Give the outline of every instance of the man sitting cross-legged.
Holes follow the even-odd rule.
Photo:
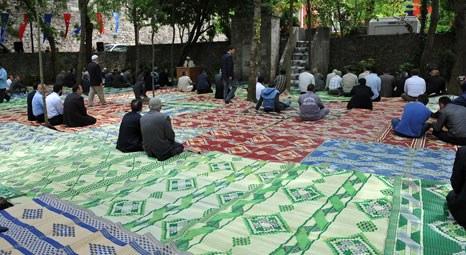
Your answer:
[[[63,102],[62,102],[60,97],[62,93],[62,90],[63,86],[61,85],[56,84],[53,88],[53,92],[46,97],[47,114],[48,118],[49,124],[54,125],[52,126],[63,124]]]
[[[373,109],[373,105],[371,97],[373,96],[373,93],[371,89],[367,86],[366,85],[366,80],[365,78],[361,78],[360,80],[359,78],[359,85],[354,87],[350,93],[352,97],[347,106],[348,111],[349,110],[355,108],[372,110]]]
[[[457,151],[456,158],[454,163],[453,170],[451,178],[451,185],[453,189],[446,197],[447,203],[448,208],[454,219],[462,226],[466,228],[466,171],[466,147],[462,147]]]
[[[397,135],[405,137],[414,138],[418,138],[424,135],[426,131],[430,128],[430,124],[425,122],[431,117],[432,113],[426,106],[429,101],[428,97],[425,95],[420,95],[417,99],[417,101],[410,102],[405,105],[403,113],[401,120],[397,118],[392,120],[392,127]]]
[[[314,93],[315,89],[315,85],[310,84],[307,89],[307,93],[300,96],[298,102],[300,106],[300,118],[304,121],[315,121],[323,118],[330,112],[329,109],[325,108],[320,99],[319,96]]]
[[[184,148],[183,145],[175,141],[175,134],[172,128],[170,117],[167,116],[160,112],[162,107],[162,103],[160,98],[152,98],[149,102],[149,107],[150,111],[141,117],[140,123],[143,141],[143,147],[148,156],[157,158],[158,160],[163,161],[168,159],[183,152]]]
[[[72,89],[72,93],[68,95],[65,99],[64,104],[63,116],[64,124],[70,127],[82,127],[95,124],[97,119],[87,114],[87,110],[84,104],[84,100],[82,96],[83,90],[81,85],[75,85]]]
[[[454,144],[459,145],[466,145],[466,107],[458,105],[452,103],[449,97],[444,96],[439,99],[439,107],[440,105],[439,115],[437,121],[433,126],[433,134],[441,140],[445,142]],[[447,131],[444,130],[446,127]]]
[[[118,139],[116,148],[123,152],[130,152],[143,151],[142,142],[142,137],[140,125],[140,121],[141,117],[140,113],[143,105],[141,100],[135,99],[131,101],[131,112],[124,115],[122,122],[120,126]]]
[[[275,112],[280,113],[280,111],[285,109],[289,107],[290,106],[283,103],[278,100],[280,95],[279,90],[278,90],[271,85],[272,86],[268,88],[262,89],[259,100],[257,103],[256,107],[256,111],[258,111],[261,107],[263,104],[264,111],[267,112]]]

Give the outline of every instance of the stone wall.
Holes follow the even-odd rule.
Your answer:
[[[6,68],[10,74],[18,74],[24,77],[29,77],[27,80],[37,81],[39,73],[38,62],[38,54],[26,53],[12,53],[8,54],[0,54],[0,61]],[[190,56],[197,65],[206,67],[210,73],[217,73],[221,64],[221,57],[228,47],[229,42],[215,42],[213,43],[199,43],[193,46]],[[135,62],[135,47],[130,47],[127,53],[106,52],[98,53],[100,62],[102,67],[106,67],[111,70],[114,69],[134,68]],[[61,70],[68,70],[77,66],[78,60],[78,52],[69,52],[65,53],[59,52],[57,58],[57,72]],[[161,68],[169,68],[170,64],[170,44],[155,45],[155,61],[157,66]],[[140,45],[141,59],[140,63],[144,65],[150,66],[152,57],[152,49],[150,45]],[[47,83],[53,82],[54,78],[47,67],[51,66],[50,53],[43,53],[44,75]],[[174,53],[175,67],[181,52],[183,45],[175,44],[174,49]]]
[[[256,70],[265,77],[266,82],[272,79],[275,75],[278,68],[280,45],[280,22],[279,18],[271,15],[265,10],[262,11],[261,30],[261,41],[259,47],[259,58],[258,60],[259,66]],[[234,57],[235,65],[235,74],[237,79],[247,80],[249,75],[249,66],[251,42],[253,24],[252,23],[252,19],[246,15],[238,15],[232,19],[232,31],[241,31],[232,34],[232,45],[238,49]]]
[[[330,64],[329,69],[337,68],[341,69],[345,66],[358,63],[359,61],[371,58],[375,60],[377,69],[382,70],[397,70],[400,65],[406,63],[418,63],[422,53],[421,44],[421,38],[415,34],[405,34],[401,35],[358,36],[342,38],[332,38],[330,42]],[[434,60],[432,64],[436,64],[444,68],[445,57],[454,46],[454,37],[449,34],[440,34],[435,37],[434,55]]]

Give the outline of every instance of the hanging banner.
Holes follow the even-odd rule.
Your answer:
[[[0,37],[0,43],[2,43],[6,41],[7,26],[8,24],[9,17],[9,13],[5,12],[1,13],[1,20]]]
[[[64,38],[67,38],[67,35],[69,31],[69,28],[71,20],[71,13],[64,13],[65,29]]]
[[[102,13],[98,12],[97,14],[96,12],[96,16],[97,22],[99,26],[99,33],[102,34],[104,33],[104,22]]]
[[[119,31],[119,22],[120,16],[118,12],[113,12],[114,22],[115,20],[115,27],[114,32],[116,35]]]
[[[23,18],[23,22],[21,23],[19,27],[19,31],[18,36],[20,41],[22,41],[25,32],[28,24],[29,22],[29,18],[27,14],[24,14]]]
[[[50,13],[46,14],[44,14],[44,22],[45,26],[49,27],[51,26],[52,18],[53,15]],[[46,42],[44,41],[49,39],[48,38],[47,31],[44,31],[43,36],[43,42]]]

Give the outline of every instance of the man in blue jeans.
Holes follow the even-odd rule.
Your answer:
[[[237,84],[234,80],[234,67],[233,56],[236,50],[234,47],[229,47],[228,51],[223,55],[222,60],[222,66],[221,70],[222,74],[222,79],[224,87],[224,100],[226,104],[229,104],[234,97],[235,96],[235,92],[237,88]]]
[[[427,95],[420,95],[417,99],[417,101],[407,103],[404,108],[403,114],[401,120],[397,118],[392,120],[392,127],[397,135],[404,137],[413,138],[417,138],[422,137],[425,133],[430,127],[430,124],[426,123],[432,114],[432,113],[426,106],[429,101]]]

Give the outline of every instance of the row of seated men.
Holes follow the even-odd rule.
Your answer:
[[[162,103],[159,98],[152,98],[149,102],[149,107],[150,111],[141,117],[141,113],[143,104],[141,100],[132,100],[131,105],[132,111],[128,113],[124,116],[120,127],[120,131],[117,144],[117,148],[123,152],[146,151],[149,156],[157,158],[159,160],[165,160],[182,152],[184,148],[182,144],[175,142],[175,134],[171,125],[170,118],[161,113]],[[93,117],[88,115],[82,95],[82,88],[79,84],[72,88],[72,93],[66,96],[64,103],[61,102],[62,85],[54,85],[53,92],[46,96],[46,101],[48,120],[50,125],[57,125],[64,124],[69,127],[81,127],[95,124],[97,120]],[[28,119],[31,121],[44,122],[44,112],[43,93],[46,89],[44,85],[39,85],[34,87],[34,91],[29,94],[27,99],[28,113]]]
[[[409,102],[405,105],[401,119],[393,119],[392,124],[396,134],[402,136],[412,138],[418,138],[424,135],[426,131],[432,127],[434,135],[444,142],[460,145],[466,145],[466,81],[462,86],[462,95],[453,100],[446,96],[441,97],[438,102],[440,109],[436,114],[432,113],[426,106],[429,101],[428,95],[420,94],[416,98],[412,97]],[[315,121],[324,118],[330,111],[323,104],[320,98],[315,92],[315,86],[308,83],[306,92],[302,92],[298,100],[299,106],[299,116],[304,121]],[[273,85],[266,89],[263,84],[264,78],[259,76],[256,86],[256,98],[258,102],[255,109],[258,110],[263,106],[264,111],[269,112],[279,112],[289,107],[290,102],[280,102],[280,95],[283,93]],[[372,110],[374,101],[372,89],[366,85],[366,79],[362,78],[358,80],[358,85],[354,86],[349,94],[351,98],[347,106],[348,110],[356,108]],[[425,123],[432,117],[438,120],[434,123]]]
[[[52,93],[48,94],[46,97],[45,102],[47,110],[47,116],[49,124],[54,126],[57,125],[64,124],[69,127],[81,127],[96,124],[96,119],[88,114],[84,104],[84,100],[82,96],[83,90],[81,85],[76,85],[72,88],[72,92],[66,97],[63,103],[60,97],[62,95],[63,87],[62,85],[54,85]],[[43,96],[45,94],[46,89],[45,85],[40,84],[35,86],[34,84],[33,91],[28,94],[27,99],[27,112],[29,121],[36,121],[40,123],[44,122],[45,118],[45,110]]]

